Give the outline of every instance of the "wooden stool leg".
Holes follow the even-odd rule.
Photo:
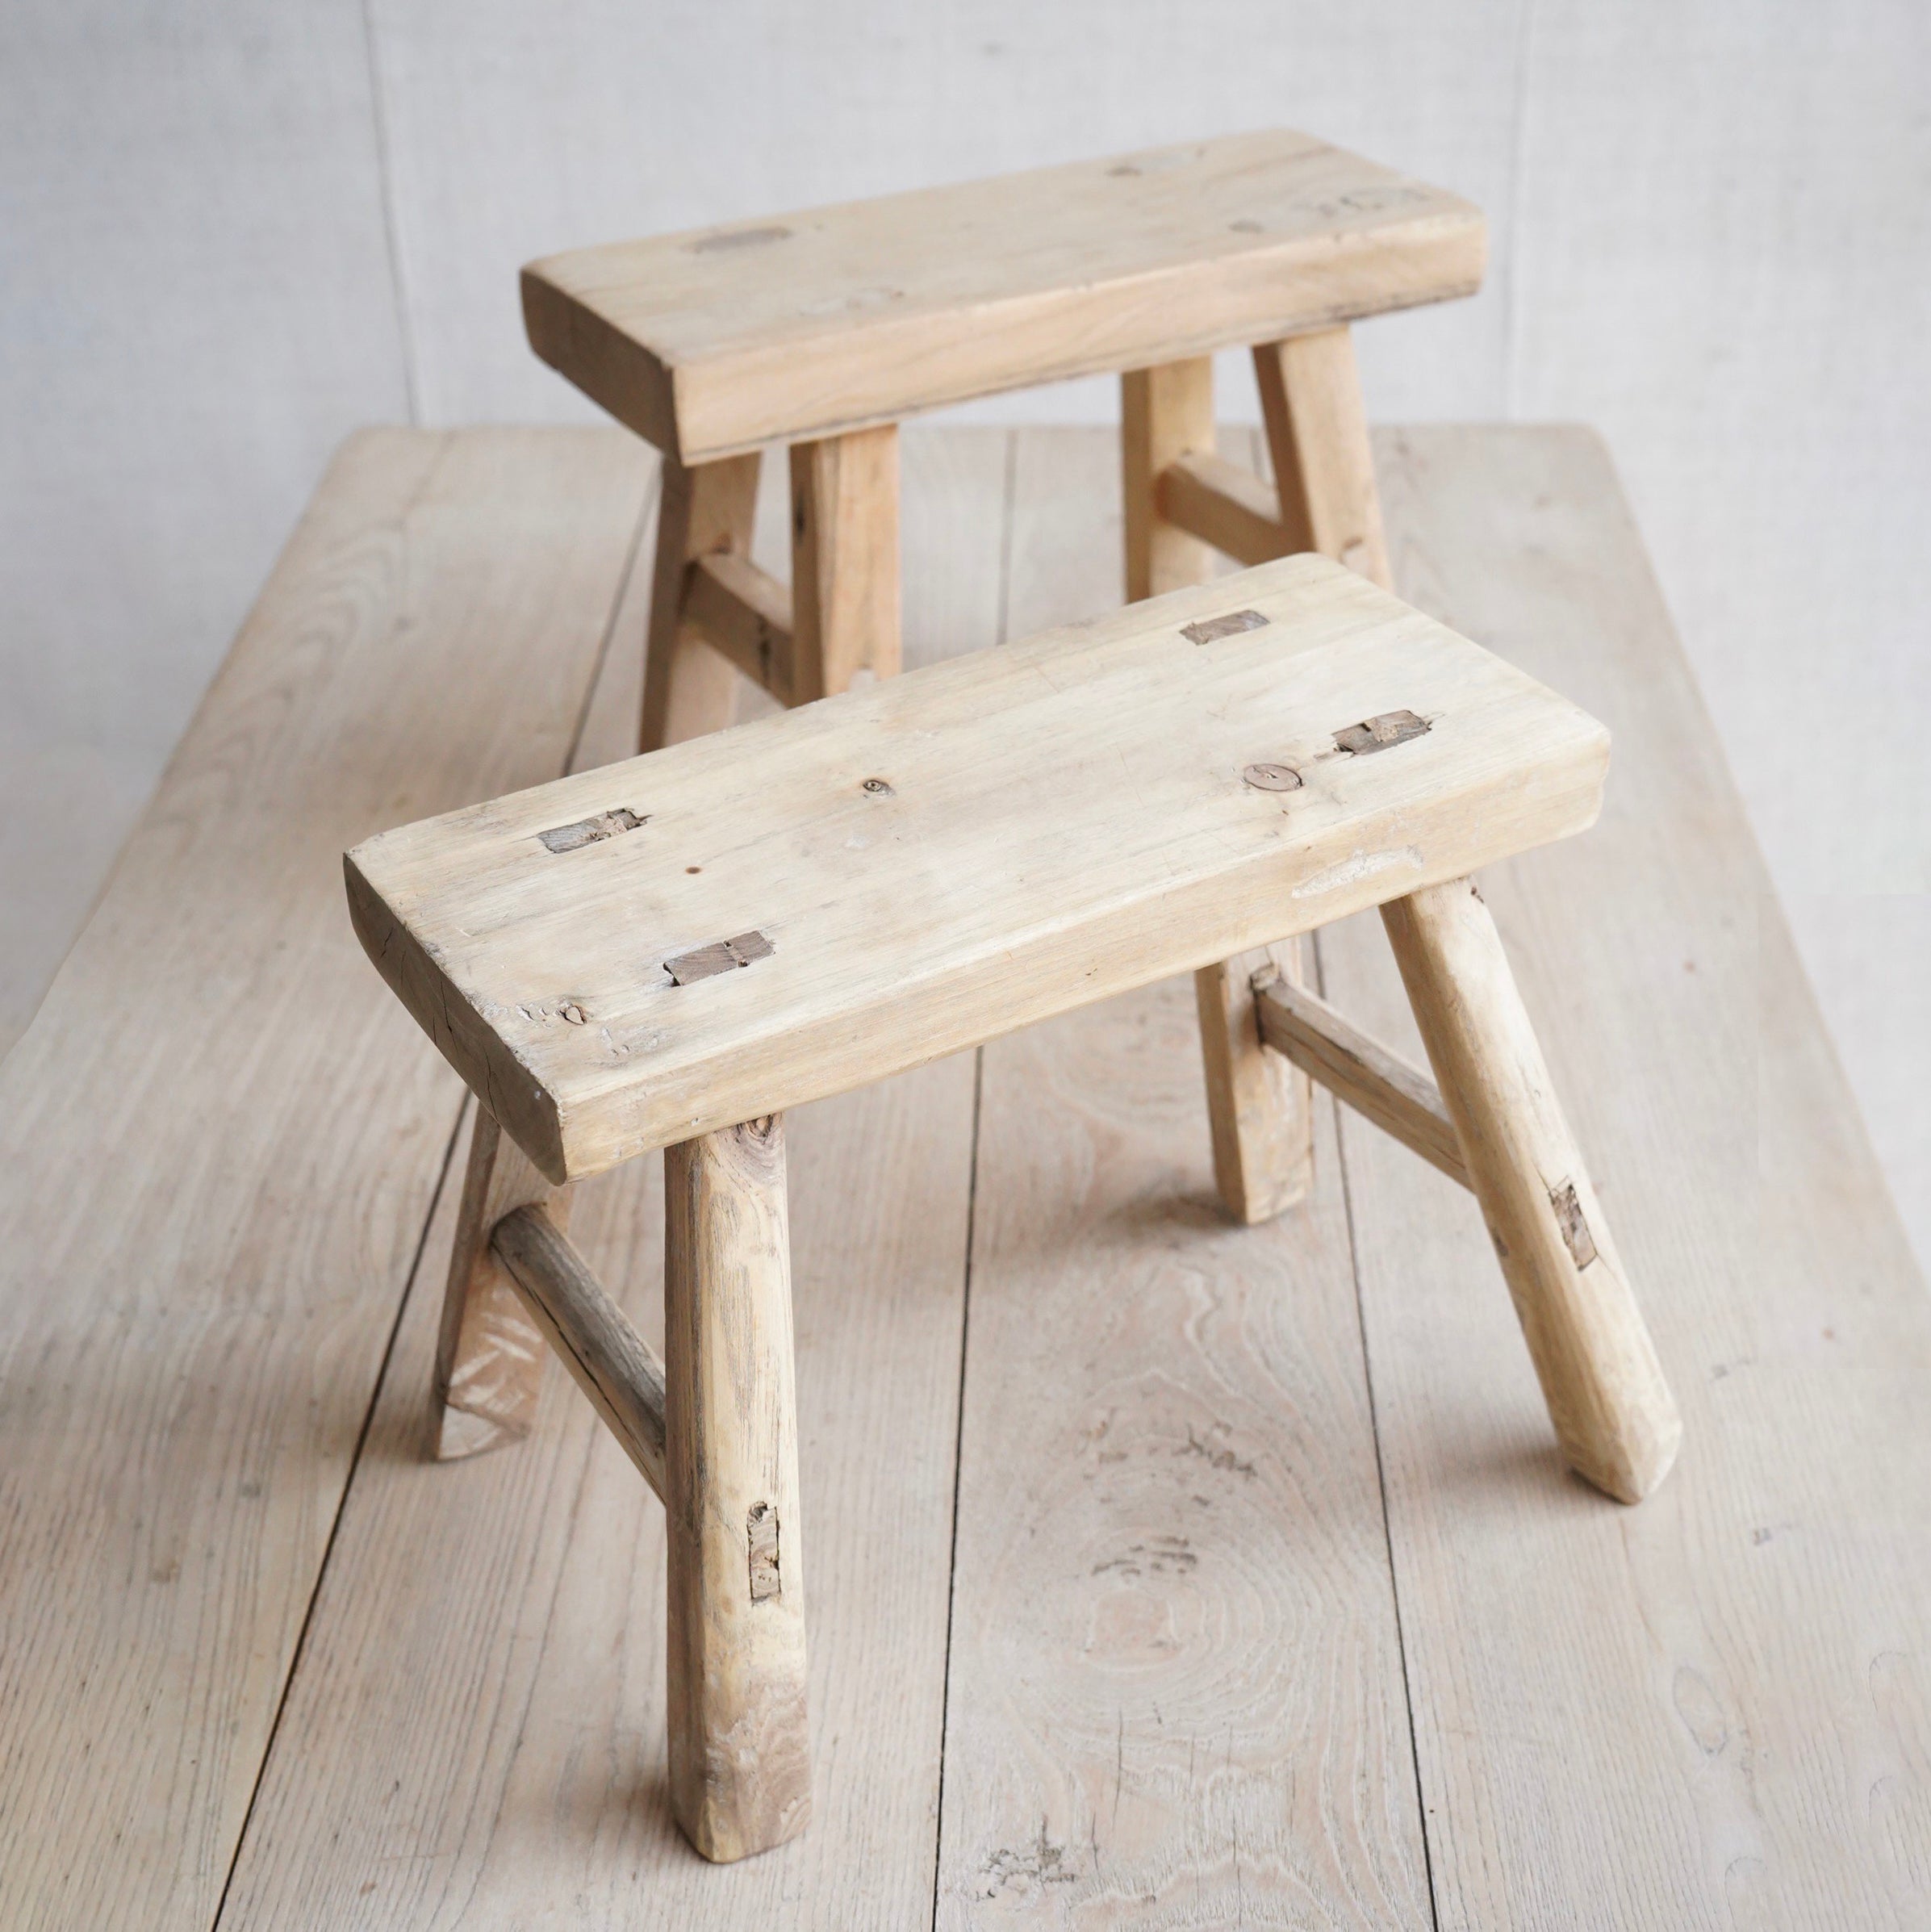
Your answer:
[[[1312,550],[1342,562],[1385,588],[1390,588],[1390,574],[1351,332],[1344,327],[1255,347],[1253,353],[1287,554]]]
[[[1216,1184],[1223,1203],[1233,1217],[1251,1225],[1273,1218],[1305,1198],[1312,1183],[1314,1160],[1312,1082],[1307,1075],[1262,1043],[1253,990],[1254,977],[1277,972],[1297,986],[1306,987],[1302,940],[1298,936],[1197,971],[1195,989],[1203,1052]]]
[[[1302,943],[1295,939],[1198,970],[1196,984],[1216,1184],[1224,1204],[1235,1218],[1250,1224],[1271,1218],[1304,1197],[1312,1180],[1312,1083],[1283,1057],[1264,1050],[1260,1036],[1251,984],[1256,971],[1277,970],[1298,985],[1303,984]],[[1209,579],[1214,566],[1211,547],[1160,516],[1156,498],[1157,479],[1181,456],[1214,452],[1212,358],[1204,358],[1124,374],[1122,379],[1122,444],[1127,601],[1135,601]]]
[[[656,553],[646,648],[639,748],[646,752],[729,725],[739,675],[729,662],[682,621],[692,563],[700,556],[723,552],[749,556],[760,462],[754,453],[688,468],[668,454],[662,460]]]
[[[896,675],[901,664],[901,621],[898,436],[896,425],[889,424],[816,442],[794,445],[790,450],[793,550],[792,596],[792,704],[806,702],[846,690],[859,667],[868,667],[878,679]]]
[[[1203,358],[1126,373],[1122,377],[1122,445],[1126,601],[1132,603],[1208,580],[1214,571],[1211,546],[1160,516],[1156,501],[1156,483],[1162,471],[1182,456],[1215,452],[1212,358]]]
[[[668,1526],[668,1696],[671,1803],[683,1832],[707,1859],[729,1861],[776,1846],[805,1829],[811,1800],[784,1154],[781,1116],[771,1116],[666,1149],[666,1464]]]
[[[558,1227],[566,1225],[571,1190],[552,1186],[479,1104],[474,1109],[468,1162],[440,1329],[435,1389],[437,1407],[437,1453],[440,1459],[456,1459],[522,1438],[533,1425],[545,1355],[544,1340],[490,1244],[491,1233],[501,1217],[525,1205],[543,1205]]]
[[[1494,1241],[1565,1458],[1578,1474],[1616,1499],[1633,1503],[1654,1491],[1670,1467],[1681,1437],[1681,1421],[1548,1073],[1489,912],[1471,880],[1461,880],[1385,905],[1382,915],[1446,1106],[1457,1128],[1468,1174]]]

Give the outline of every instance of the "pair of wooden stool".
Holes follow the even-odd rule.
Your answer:
[[[547,1340],[668,1508],[670,1776],[679,1822],[708,1858],[742,1857],[801,1829],[810,1800],[783,1111],[1180,970],[1197,973],[1218,1180],[1234,1213],[1259,1220],[1306,1190],[1316,1078],[1476,1194],[1569,1461],[1608,1495],[1634,1502],[1663,1478],[1680,1434],[1670,1397],[1472,873],[1482,865],[1586,828],[1599,809],[1607,734],[1574,706],[1391,596],[1347,319],[1472,290],[1481,272],[1481,220],[1462,203],[1297,135],[1255,136],[561,257],[526,272],[525,308],[537,349],[666,452],[643,722],[645,756],[374,838],[349,856],[349,896],[362,944],[479,1102],[438,1357],[441,1453],[462,1455],[528,1432]],[[1098,369],[1124,370],[1128,589],[1121,613],[897,678],[896,420],[962,397]],[[666,1160],[666,1354],[658,1363],[566,1240],[567,1185],[657,1148]],[[1301,983],[1298,935],[1380,905],[1438,1082],[1356,1032]],[[1256,341],[1276,489],[1214,454],[1210,352]],[[746,555],[759,445],[791,440],[795,575],[788,594]],[[738,671],[802,709],[719,732]],[[1212,548],[1261,567],[1207,583]]]

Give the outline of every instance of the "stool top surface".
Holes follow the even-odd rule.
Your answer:
[[[1486,249],[1483,218],[1468,202],[1300,133],[1276,129],[558,254],[524,270],[524,307],[532,346],[623,422],[688,463],[772,443],[822,437],[988,393],[1081,374],[1151,366],[1474,291]]]
[[[543,786],[378,835],[348,855],[349,895],[361,941],[390,984],[506,1130],[554,1181],[596,1173],[636,1153],[854,1086],[1118,991],[1235,955],[1586,827],[1599,810],[1609,741],[1603,726],[1519,671],[1335,563],[1302,555]]]

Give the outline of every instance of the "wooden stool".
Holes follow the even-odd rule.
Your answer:
[[[1313,548],[1386,575],[1347,326],[1351,319],[1472,293],[1481,279],[1486,240],[1481,214],[1461,200],[1300,134],[1276,130],[709,229],[583,249],[533,264],[522,276],[527,332],[537,353],[665,454],[640,750],[729,722],[733,666],[789,705],[845,689],[861,667],[886,675],[899,668],[897,421],[922,410],[1064,378],[1125,370],[1129,597],[1139,599],[1201,578],[1210,542],[1248,563]],[[1213,455],[1211,352],[1252,343],[1283,496]],[[791,444],[793,578],[790,592],[747,558],[760,448],[779,441]]]
[[[1494,1240],[1565,1453],[1599,1487],[1635,1501],[1661,1481],[1680,1434],[1674,1408],[1479,893],[1475,868],[1587,827],[1598,812],[1609,745],[1603,727],[1526,676],[1331,561],[1306,555],[377,837],[349,855],[349,898],[365,949],[481,1103],[444,1335],[456,1426],[503,1435],[527,1429],[547,1338],[668,1508],[671,1790],[683,1829],[706,1856],[729,1859],[780,1842],[805,1824],[810,1795],[782,1112],[1054,1014],[1381,905],[1440,1089],[1300,989],[1260,977],[1256,1056],[1291,1060],[1473,1191]],[[566,1184],[657,1148],[666,1158],[666,1359],[655,1360],[563,1235]]]
[[[1390,583],[1348,321],[1474,291],[1484,265],[1483,218],[1467,203],[1303,135],[1276,130],[558,256],[524,272],[525,315],[535,350],[665,454],[640,742],[645,751],[729,723],[738,671],[789,705],[846,689],[862,667],[886,676],[900,666],[897,420],[920,410],[1064,377],[1122,370],[1126,596],[1135,600],[1208,578],[1214,548],[1246,564],[1315,550]],[[1202,969],[1197,986],[1218,1187],[1235,1218],[1257,1223],[1301,1199],[1311,1181],[1314,1140],[1307,1080],[1261,1052],[1251,979],[1261,968],[1302,984],[1301,947],[1294,941]],[[1212,352],[1252,343],[1277,487],[1215,455]],[[789,592],[748,558],[760,445],[790,441],[794,575]],[[453,1431],[447,1453],[477,1440],[466,1424]]]

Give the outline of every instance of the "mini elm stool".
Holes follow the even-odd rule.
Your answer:
[[[1473,293],[1484,267],[1483,218],[1462,199],[1299,133],[1277,129],[559,255],[524,271],[524,313],[535,351],[664,454],[639,742],[644,751],[728,724],[739,672],[788,705],[845,690],[862,670],[888,676],[900,667],[897,421],[921,410],[1067,377],[1122,372],[1127,598],[1136,600],[1210,577],[1215,549],[1247,565],[1308,550],[1333,556],[1386,587],[1390,581],[1349,326],[1355,319]],[[1260,1053],[1251,979],[1262,968],[1303,982],[1298,944],[1279,942],[1268,954],[1212,964],[1197,980],[1218,1188],[1232,1215],[1250,1223],[1271,1218],[1306,1194],[1315,1148],[1306,1080]],[[1212,352],[1252,345],[1274,486],[1215,455]],[[789,443],[793,579],[788,591],[748,557],[761,446]],[[486,1444],[487,1434],[454,1424],[445,1453]]]
[[[804,1826],[811,1800],[782,1112],[1174,972],[1198,970],[1377,905],[1390,931],[1436,1079],[1364,1036],[1310,993],[1259,968],[1256,1055],[1298,1066],[1473,1191],[1493,1238],[1565,1454],[1611,1496],[1634,1502],[1662,1479],[1680,1435],[1674,1405],[1472,872],[1589,826],[1598,813],[1609,746],[1603,727],[1525,675],[1333,561],[1305,554],[378,836],[348,855],[349,900],[367,954],[480,1102],[444,1336],[461,1428],[525,1428],[547,1338],[667,1508],[669,1760],[674,1811],[700,1852],[728,1860],[780,1843]],[[659,1148],[665,1155],[665,1358],[658,1361],[566,1240],[568,1184]]]

